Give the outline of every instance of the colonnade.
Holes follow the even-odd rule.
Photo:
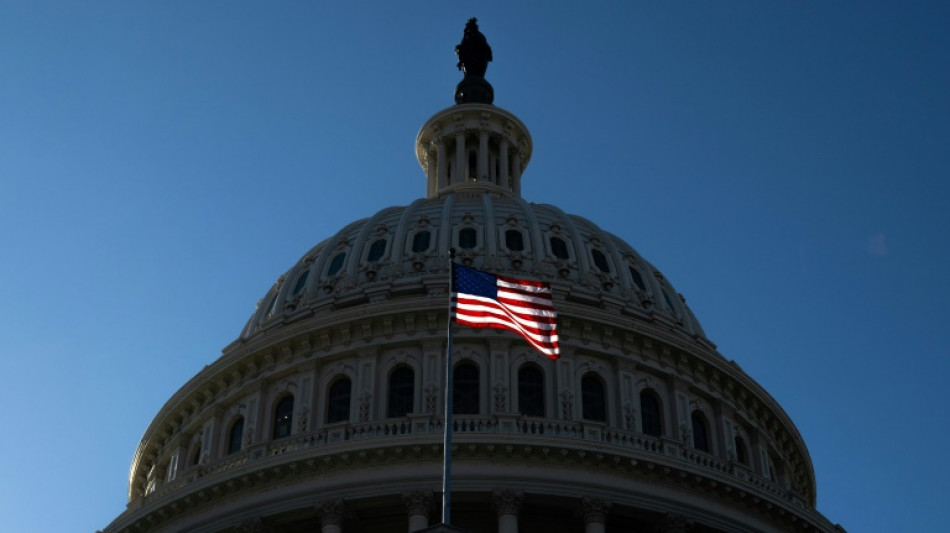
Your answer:
[[[492,490],[492,508],[496,512],[498,533],[519,533],[519,517],[524,501],[524,492],[508,489]],[[415,533],[430,528],[429,520],[436,497],[432,491],[416,491],[402,494],[402,499],[406,506],[408,518],[408,533]],[[606,520],[613,507],[612,503],[601,498],[581,497],[576,513],[584,525],[583,533],[605,533]],[[321,525],[320,533],[345,533],[343,529],[345,502],[341,499],[323,501],[315,506]],[[693,521],[687,517],[673,513],[667,513],[662,519],[656,530],[663,533],[687,533],[692,529]]]

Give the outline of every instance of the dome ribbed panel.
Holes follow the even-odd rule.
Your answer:
[[[502,274],[546,280],[584,296],[583,301],[601,301],[635,309],[642,317],[659,313],[690,337],[705,334],[695,318],[668,280],[658,278],[658,271],[628,244],[585,218],[567,214],[555,206],[529,203],[515,195],[475,185],[456,189],[437,198],[420,199],[407,206],[389,207],[370,217],[353,222],[313,248],[268,291],[240,337],[245,340],[282,322],[292,322],[299,316],[331,312],[342,298],[349,306],[399,298],[410,288],[440,285],[437,281],[423,282],[428,276],[445,276],[448,248],[457,248],[458,261]],[[376,261],[367,261],[367,249],[376,239],[386,238],[388,251]],[[413,236],[420,231],[430,231],[430,247],[424,251],[412,251]],[[559,259],[553,255],[549,242],[555,236],[568,245],[569,259]],[[458,235],[464,227],[475,231],[477,237],[473,248],[461,248]],[[511,230],[519,231],[522,237],[522,250],[508,250],[506,232]],[[592,249],[601,250],[611,267],[605,272],[594,265]],[[295,284],[305,269],[309,269],[306,288],[298,295],[292,294]],[[328,271],[332,261],[341,253],[347,253],[342,267],[331,275]],[[642,291],[634,282],[630,268],[637,269],[646,289]],[[665,289],[678,308],[670,311],[663,295]],[[271,315],[268,311],[276,293],[278,301]]]

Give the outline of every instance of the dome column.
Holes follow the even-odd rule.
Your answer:
[[[430,196],[431,197],[435,195],[439,189],[449,186],[448,175],[448,163],[446,149],[445,139],[441,137],[436,142],[437,174],[437,183],[439,184]]]
[[[518,533],[518,515],[522,506],[524,496],[523,492],[510,490],[494,490],[492,493],[492,501],[498,517],[498,533]]]
[[[509,144],[507,138],[502,138],[500,142],[499,151],[499,166],[500,174],[498,178],[498,184],[505,189],[510,189],[509,178],[509,156],[508,152],[509,148]]]
[[[606,517],[612,507],[612,503],[603,499],[583,497],[581,503],[581,510],[585,525],[585,533],[605,533],[605,523]]]
[[[454,170],[455,170],[453,178],[450,182],[453,181],[456,183],[464,183],[466,180],[465,172],[467,169],[467,162],[465,140],[465,131],[460,128],[456,134],[456,150]]]
[[[522,162],[522,155],[520,151],[516,151],[514,158],[514,162],[512,170],[512,190],[516,195],[520,196],[521,192],[521,184]]]
[[[430,145],[429,149],[426,153],[425,162],[426,166],[427,186],[427,195],[430,196],[434,195],[437,190],[440,177],[438,173],[438,163],[439,159],[437,155],[437,150],[434,145]]]
[[[410,493],[403,493],[402,498],[407,507],[409,518],[409,522],[408,529],[409,533],[413,533],[428,527],[428,521],[434,494],[430,491],[418,491]]]
[[[321,521],[321,533],[342,533],[342,529],[344,516],[344,503],[342,499],[337,499],[323,502],[316,505],[316,509]]]

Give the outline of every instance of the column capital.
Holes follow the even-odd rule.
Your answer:
[[[507,514],[512,515],[518,515],[523,503],[524,493],[520,491],[516,491],[508,489],[497,489],[492,491],[492,500],[493,506],[499,516]]]
[[[687,533],[692,530],[694,524],[693,520],[683,515],[670,512],[668,512],[663,519],[657,531],[663,533]]]
[[[402,494],[402,499],[406,506],[410,516],[419,515],[428,517],[431,510],[431,506],[433,499],[433,491],[417,491],[415,492],[407,492]]]
[[[320,518],[322,526],[337,526],[342,527],[344,518],[344,501],[341,499],[323,501],[315,505],[316,511]]]
[[[597,498],[583,497],[581,500],[581,510],[585,524],[586,525],[593,523],[603,524],[612,507],[612,502]]]

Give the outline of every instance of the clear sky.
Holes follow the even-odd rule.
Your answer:
[[[349,222],[424,195],[425,177],[414,157],[414,136],[427,117],[450,104],[459,75],[453,50],[468,16],[476,16],[495,53],[487,72],[500,106],[518,115],[534,135],[534,156],[524,176],[524,197],[589,218],[632,244],[681,291],[724,357],[733,359],[786,409],[809,446],[817,477],[819,511],[853,532],[950,531],[946,502],[950,443],[948,302],[950,298],[950,2],[795,1],[775,2],[439,2],[167,1],[35,2],[0,0],[0,394],[0,514],[5,532],[93,532],[106,526],[125,506],[128,467],[140,436],[167,398],[235,339],[269,286],[307,250]]]

